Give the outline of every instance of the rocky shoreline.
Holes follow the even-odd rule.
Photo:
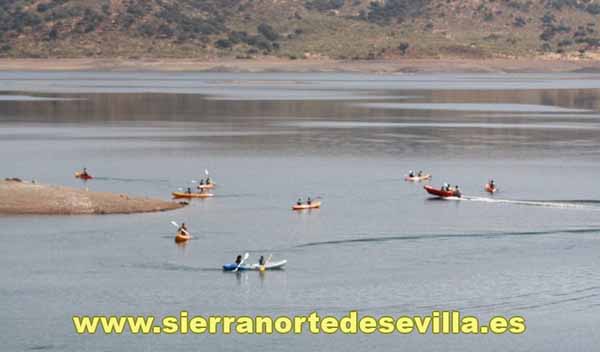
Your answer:
[[[269,57],[257,59],[224,59],[206,60],[190,58],[186,59],[126,59],[116,58],[112,59],[102,58],[60,59],[0,59],[0,71],[145,71],[168,72],[345,72],[382,74],[425,73],[514,73],[543,72],[600,72],[600,58],[548,57],[516,58],[464,59],[457,58],[376,60],[350,60],[346,61],[326,59],[293,60]]]

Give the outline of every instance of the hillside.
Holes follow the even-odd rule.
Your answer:
[[[282,0],[0,0],[0,57],[7,58],[177,58],[258,58],[268,56],[294,59],[315,58],[348,59],[447,58],[528,57],[562,55],[595,57],[600,47],[600,1],[594,0]]]

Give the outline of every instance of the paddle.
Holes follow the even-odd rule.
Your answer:
[[[174,221],[169,222],[174,226],[178,228],[179,230],[180,228],[180,226]],[[181,229],[182,233],[183,231],[185,235],[186,233],[186,235],[191,237],[191,236],[188,231],[184,230],[186,229]]]
[[[240,262],[237,266],[233,271],[233,272],[237,272],[242,264],[248,259],[249,255],[250,254],[246,252],[244,255],[244,256]]]

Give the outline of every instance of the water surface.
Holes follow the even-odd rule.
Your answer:
[[[123,216],[43,217],[1,217],[0,242],[0,324],[5,350],[93,351],[102,350],[293,350],[403,349],[423,351],[534,351],[595,350],[600,338],[596,331],[600,309],[600,190],[597,179],[600,174],[600,75],[581,74],[455,75],[262,74],[174,73],[16,73],[0,73],[0,176],[36,179],[40,182],[166,198],[177,188],[192,186],[208,169],[217,184],[216,197],[174,212]],[[173,315],[184,309],[193,314],[279,315],[311,313],[343,315],[353,308],[370,315],[428,314],[435,309],[456,310],[486,319],[494,315],[524,315],[528,331],[522,336],[341,336],[76,336],[69,319],[75,314],[136,314]],[[229,274],[219,268],[244,251],[289,260],[288,268],[282,272]],[[402,181],[409,168],[432,173],[434,186],[446,181],[461,186],[467,198],[456,202],[430,199],[420,185]],[[322,196],[324,208],[304,214],[289,211],[297,197]],[[197,238],[184,247],[174,245],[171,221],[186,222]],[[84,166],[99,178],[85,184],[73,178],[73,172]],[[495,178],[501,191],[491,198],[482,191],[487,179]]]

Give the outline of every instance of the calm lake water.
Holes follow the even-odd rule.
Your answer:
[[[46,183],[164,198],[180,187],[188,187],[208,169],[217,186],[215,199],[194,202],[187,208],[172,212],[140,215],[52,217],[34,216],[0,217],[0,339],[3,350],[94,351],[286,350],[529,351],[595,351],[600,342],[600,74],[429,75],[149,73],[37,73],[0,73],[0,176],[33,179]],[[450,336],[416,335],[181,336],[75,335],[71,315],[173,315],[184,309],[194,315],[227,314],[239,315],[328,314],[341,316],[354,309],[365,315],[430,314],[432,310],[456,310],[486,319],[495,315],[524,315],[528,331],[522,335]],[[436,187],[445,181],[460,185],[467,199],[459,201],[431,200],[420,185],[402,181],[409,169],[430,171]],[[221,272],[221,266],[247,250],[253,263],[261,254],[289,260],[285,271],[235,274]],[[302,214],[289,211],[294,200],[308,195],[323,197],[323,209]],[[197,238],[183,247],[174,245],[172,221],[185,222]],[[73,179],[73,172],[85,166],[99,178],[85,184]],[[482,189],[489,177],[496,180],[500,191],[491,198]]]

